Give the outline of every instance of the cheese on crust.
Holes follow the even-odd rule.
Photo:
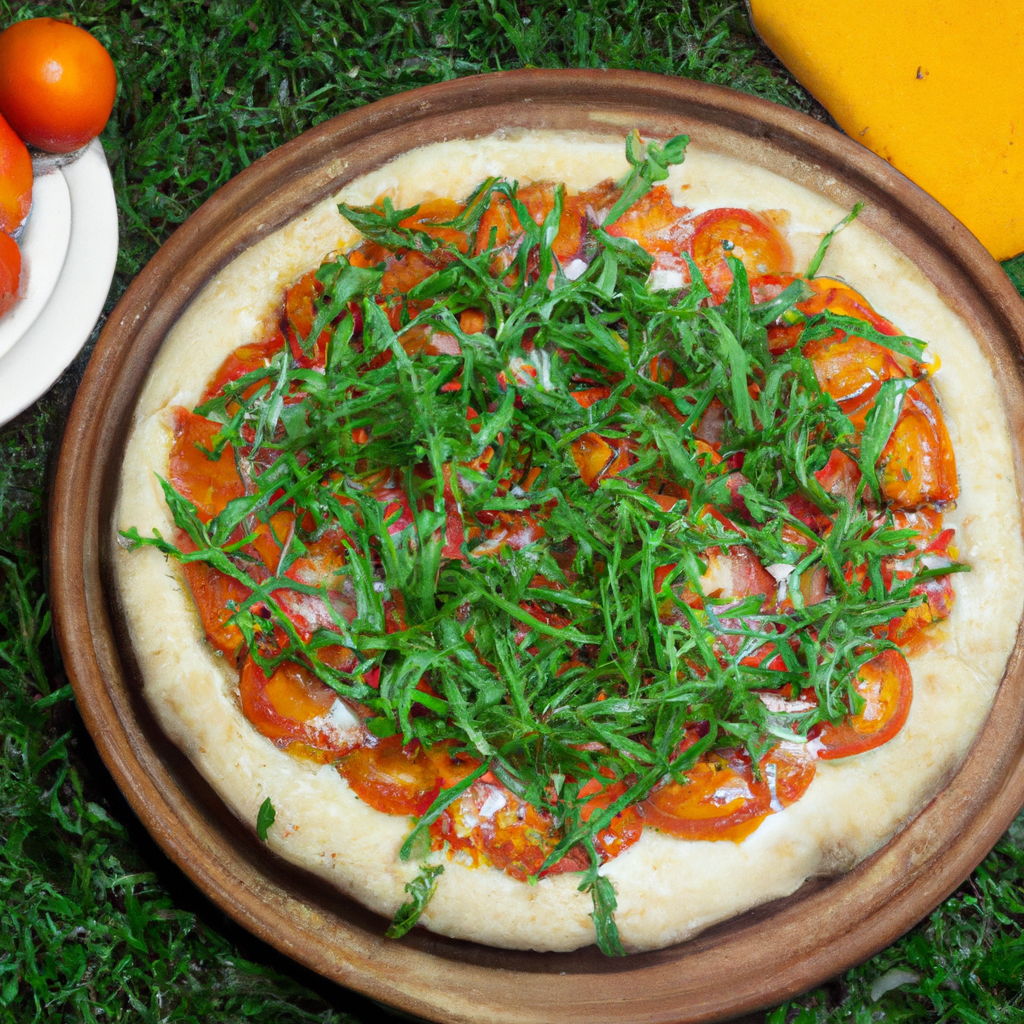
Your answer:
[[[845,760],[818,762],[816,775],[803,799],[766,819],[743,843],[687,841],[646,829],[640,841],[601,868],[618,892],[616,919],[625,948],[634,951],[666,946],[758,904],[793,893],[807,877],[845,871],[880,847],[927,804],[962,760],[988,714],[1015,639],[1024,601],[1024,543],[1010,441],[999,389],[976,340],[920,271],[884,240],[857,221],[837,236],[819,273],[844,279],[906,333],[926,340],[944,368],[933,378],[956,454],[962,494],[957,508],[944,516],[972,572],[955,576],[956,600],[951,618],[933,630],[938,643],[910,658],[915,696],[907,723],[892,742]],[[335,769],[302,761],[278,749],[241,716],[236,671],[205,641],[193,603],[173,562],[149,547],[132,552],[117,548],[116,577],[148,700],[162,726],[242,820],[254,824],[261,803],[270,796],[277,813],[267,841],[278,854],[324,878],[375,911],[391,917],[419,867],[397,857],[411,819],[377,812],[358,799]],[[261,334],[289,284],[334,251],[350,249],[359,238],[330,199],[244,252],[205,288],[168,335],[138,401],[124,464],[115,528],[172,535],[174,527],[155,475],[167,474],[172,405],[193,407],[226,355]],[[499,175],[520,181],[561,180],[574,192],[627,171],[622,139],[569,133],[525,132],[476,140],[439,143],[406,154],[345,187],[337,199],[365,205],[387,192],[399,209],[439,195],[462,199],[485,177]],[[561,874],[529,886],[495,869],[448,863],[420,923],[441,934],[509,948],[568,951],[594,941],[590,896],[577,891],[579,875]],[[806,266],[821,238],[845,213],[831,201],[760,168],[696,147],[666,183],[676,203],[698,210],[727,206],[779,211],[798,267]]]

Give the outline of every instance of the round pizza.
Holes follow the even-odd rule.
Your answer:
[[[985,720],[1015,638],[1024,600],[1024,561],[1017,489],[999,388],[974,336],[918,270],[848,210],[762,169],[687,143],[534,131],[435,144],[397,158],[252,247],[212,280],[167,337],[137,404],[116,517],[118,587],[149,701],[159,721],[229,805],[273,850],[392,919],[390,936],[420,924],[443,934],[507,947],[566,951],[595,941],[607,954],[657,948],[799,887],[807,877],[844,872],[880,847],[928,803],[962,759]]]

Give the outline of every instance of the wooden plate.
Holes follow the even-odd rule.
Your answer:
[[[859,197],[870,201],[863,220],[916,263],[973,330],[994,366],[1009,413],[1017,479],[1024,479],[1019,440],[1024,434],[1021,352],[1024,339],[1024,305],[999,266],[949,213],[869,151],[805,116],[742,94],[683,80],[632,72],[527,70],[453,81],[397,96],[327,122],[260,160],[224,187],[181,227],[134,282],[107,323],[78,394],[65,437],[52,506],[53,599],[58,636],[82,712],[103,757],[138,815],[170,856],[211,899],[261,938],[327,977],[416,1015],[451,1022],[706,1022],[777,1003],[871,956],[913,925],[959,884],[999,838],[1024,800],[1024,676],[1020,635],[989,721],[962,768],[922,815],[885,848],[844,877],[808,882],[793,896],[745,914],[676,947],[610,960],[591,947],[568,955],[505,951],[442,938],[417,930],[401,941],[384,940],[385,921],[267,852],[228,811],[185,758],[160,732],[141,698],[132,652],[117,614],[110,574],[111,515],[131,410],[153,357],[174,321],[208,281],[235,256],[318,201],[403,151],[438,139],[482,136],[503,127],[603,130],[636,127],[652,136],[689,132],[701,145],[766,167],[849,208]]]

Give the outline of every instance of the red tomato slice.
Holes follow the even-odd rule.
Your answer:
[[[742,261],[749,277],[777,276],[792,271],[793,256],[788,244],[779,231],[768,220],[752,211],[734,208],[723,208],[709,211],[697,218],[692,245],[693,258],[712,294],[713,302],[720,303],[725,299],[732,284],[732,273],[726,261],[728,255]]]
[[[730,749],[705,753],[687,773],[687,783],[669,781],[654,791],[638,806],[646,824],[686,839],[699,840],[730,840],[738,842],[754,831],[771,810],[772,795],[767,782],[755,780],[746,751]]]
[[[652,255],[663,253],[679,253],[687,249],[693,230],[693,223],[686,219],[690,209],[675,206],[667,189],[661,185],[657,185],[630,207],[607,229],[609,234],[616,237],[626,237],[636,242]]]
[[[584,483],[589,487],[596,488],[601,476],[616,454],[613,448],[599,435],[589,431],[572,442],[571,448],[573,457]]]
[[[521,801],[502,785],[481,781],[475,783],[451,805],[431,827],[432,849],[441,849],[447,844],[451,851],[471,859],[474,864],[489,864],[520,880],[537,875],[560,837],[548,815]],[[582,870],[586,862],[571,866],[567,870]]]
[[[812,362],[820,387],[835,399],[850,418],[858,432],[863,430],[867,413],[871,408],[882,382],[891,378],[898,378],[906,375],[901,365],[891,351],[882,346],[855,336],[844,336],[840,331],[831,337],[807,343],[802,353]]]
[[[196,505],[199,518],[206,523],[224,509],[229,501],[245,495],[245,489],[236,467],[233,449],[230,445],[224,448],[218,460],[212,461],[196,447],[197,443],[208,450],[213,448],[212,439],[222,426],[178,406],[174,411],[174,436],[169,459],[169,481],[178,492]]]
[[[644,822],[635,805],[627,807],[615,815],[606,827],[600,830],[595,837],[595,845],[603,861],[611,860],[640,839]],[[580,816],[585,823],[597,812],[608,807],[626,793],[628,787],[625,781],[606,783],[592,777],[579,791],[580,798],[590,797],[581,809]]]
[[[348,753],[362,741],[362,731],[356,727],[344,728],[333,724],[329,717],[337,698],[336,694],[304,667],[292,662],[283,662],[268,679],[253,659],[249,657],[243,667],[239,684],[242,712],[261,734],[275,741],[278,745],[320,760],[332,760]]]
[[[454,220],[464,209],[464,205],[448,198],[438,198],[420,203],[416,214],[400,222],[400,227],[423,231],[433,238],[453,244],[462,252],[468,252],[468,239],[465,233],[453,228],[438,226],[444,222]]]
[[[227,605],[228,600],[240,604],[248,598],[251,591],[240,582],[202,562],[191,562],[181,566],[207,638],[216,649],[227,655],[235,655],[244,640],[238,627],[225,623],[234,613]],[[179,545],[186,551],[194,546],[189,542],[187,546],[179,540]]]
[[[848,714],[839,725],[823,724],[813,737],[820,759],[834,759],[851,756],[883,745],[897,734],[907,719],[912,699],[912,681],[910,668],[902,654],[892,650],[886,650],[861,668],[855,686],[856,691],[867,702],[862,711],[856,715]]]
[[[809,749],[808,744],[787,742],[778,745],[768,752],[759,763],[761,773],[774,793],[775,799],[772,809],[779,810],[775,803],[784,808],[799,800],[804,794],[813,780],[816,770],[814,753]]]
[[[930,384],[925,381],[914,386],[907,394],[899,418],[880,459],[879,482],[882,495],[887,504],[898,509],[912,510],[928,504],[944,505],[956,500],[959,492],[955,457],[947,428]]]
[[[282,348],[285,342],[283,334],[278,331],[265,340],[236,348],[225,360],[210,381],[203,395],[202,403],[220,394],[225,385],[254,370],[265,367],[274,354]],[[249,397],[260,387],[262,382],[257,381],[246,390],[245,397]]]
[[[362,746],[346,756],[339,765],[339,770],[357,796],[374,809],[390,814],[419,816],[426,812],[440,790],[442,778],[434,763],[417,742],[407,748],[403,747],[400,735],[379,740],[375,746]]]

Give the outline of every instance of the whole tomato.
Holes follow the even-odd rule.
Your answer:
[[[0,231],[0,316],[6,313],[14,304],[17,300],[20,286],[21,266],[21,257],[20,250],[16,242],[6,233]]]
[[[30,208],[33,174],[31,158],[25,145],[4,119],[0,116],[0,230],[12,235],[27,217]]]
[[[80,148],[101,132],[112,110],[117,81],[113,62],[101,43],[86,31],[68,22],[47,18],[38,18],[15,23],[0,34],[0,112],[24,141],[43,150],[61,153]]]

